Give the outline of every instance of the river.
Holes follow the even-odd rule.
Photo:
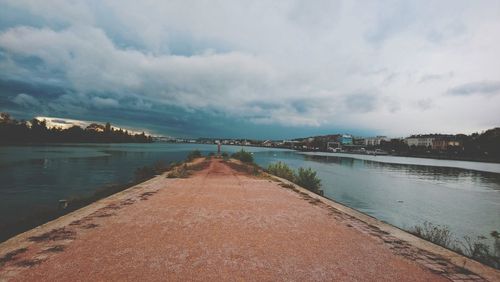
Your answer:
[[[323,153],[303,153],[280,149],[244,147],[252,152],[257,163],[264,167],[273,162],[282,161],[294,168],[311,166],[322,180],[325,196],[398,227],[408,229],[426,221],[436,224],[447,225],[456,237],[486,235],[495,230],[500,230],[500,164],[382,156],[371,156]],[[96,190],[113,185],[127,185],[133,181],[135,169],[161,160],[167,162],[183,160],[192,149],[198,149],[205,153],[216,151],[215,145],[153,143],[149,144],[62,144],[42,146],[12,146],[0,147],[0,241],[41,222],[26,220],[58,207],[58,200],[91,196]],[[242,148],[237,146],[223,146],[224,151],[233,152]],[[18,222],[31,222],[20,227]]]

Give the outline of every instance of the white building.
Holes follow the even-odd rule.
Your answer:
[[[404,140],[404,141],[407,145],[411,147],[411,146],[424,147],[428,147],[432,146],[434,139],[436,139],[435,137],[423,136],[417,136],[413,137],[409,137]]]
[[[377,136],[375,137],[368,137],[364,139],[364,145],[367,146],[376,146],[380,145],[381,141],[389,141],[389,139],[385,136]]]

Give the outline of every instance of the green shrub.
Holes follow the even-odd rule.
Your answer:
[[[293,182],[294,181],[296,176],[294,172],[289,166],[284,163],[280,161],[274,164],[269,164],[267,171],[272,174],[277,176],[288,180]]]
[[[240,151],[232,154],[231,157],[235,159],[237,159],[245,163],[253,163],[254,160],[252,154],[241,149]]]
[[[299,168],[297,173],[287,165],[281,162],[277,162],[277,163],[269,165],[267,169],[269,173],[288,180],[315,193],[322,195],[323,191],[321,189],[321,181],[317,175],[315,171],[310,168]]]
[[[317,173],[310,168],[305,169],[303,168],[299,168],[294,182],[298,185],[303,187],[313,192],[318,193],[320,192],[321,182],[321,180],[317,177]]]
[[[202,157],[202,155],[200,151],[198,150],[194,150],[192,151],[188,154],[187,159],[189,161],[193,161],[194,159]]]

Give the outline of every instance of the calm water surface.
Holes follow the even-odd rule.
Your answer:
[[[322,180],[325,196],[396,226],[406,229],[426,221],[446,225],[459,237],[466,235],[473,236],[482,234],[486,235],[493,230],[500,230],[500,164],[495,164],[394,157],[376,157],[342,154],[306,154],[285,150],[248,147],[244,150],[252,151],[257,163],[263,166],[282,160],[293,167],[313,167]],[[92,195],[98,189],[112,185],[123,185],[133,181],[135,169],[159,160],[168,162],[183,160],[189,152],[196,148],[206,153],[216,150],[214,145],[156,143],[152,144],[68,144],[45,146],[18,146],[0,147],[0,230],[10,230],[20,221],[56,207],[59,200]],[[233,152],[241,148],[236,146],[223,146],[224,151]]]

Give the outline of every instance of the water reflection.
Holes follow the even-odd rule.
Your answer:
[[[500,174],[497,173],[487,172],[450,167],[442,167],[418,165],[387,163],[368,160],[361,160],[352,158],[329,156],[307,155],[303,155],[305,160],[323,163],[331,163],[352,168],[359,167],[386,173],[391,173],[407,177],[436,182],[470,182],[476,184],[480,184],[492,189],[500,190]]]

